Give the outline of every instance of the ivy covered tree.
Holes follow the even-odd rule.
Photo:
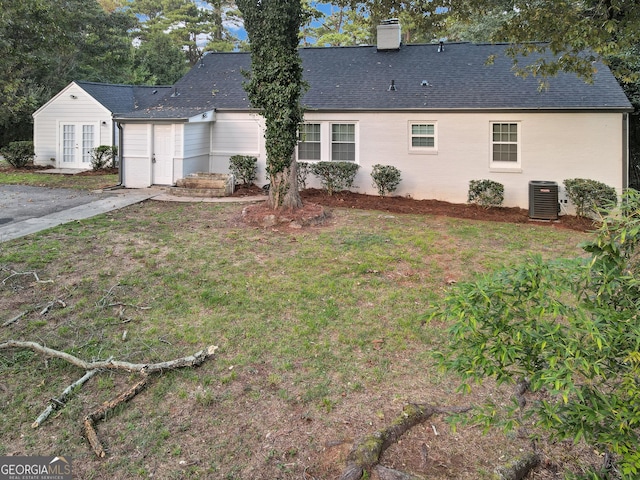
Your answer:
[[[640,477],[640,321],[640,193],[630,189],[624,194],[620,208],[605,218],[594,239],[584,244],[584,250],[592,257],[558,261],[543,261],[540,257],[530,258],[526,264],[470,283],[458,284],[432,316],[449,322],[449,344],[439,354],[441,365],[462,377],[462,389],[470,392],[473,383],[492,378],[498,382],[517,385],[513,403],[505,406],[490,402],[478,407],[468,420],[486,427],[521,428],[542,440],[583,440],[604,454],[607,461],[603,468],[614,468],[621,477],[630,480]]]
[[[269,204],[271,208],[276,209],[283,207],[295,209],[303,205],[298,191],[296,165],[293,156],[298,139],[298,128],[303,119],[303,111],[301,99],[305,85],[301,60],[298,53],[299,34],[304,18],[300,0],[239,0],[237,4],[242,13],[250,44],[252,71],[247,73],[248,79],[244,86],[253,107],[259,109],[265,120],[266,128],[267,173],[270,179]]]

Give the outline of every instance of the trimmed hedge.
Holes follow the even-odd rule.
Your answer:
[[[498,207],[502,205],[504,200],[504,186],[501,184],[491,180],[486,179],[482,180],[471,180],[469,183],[468,202],[477,204],[483,207]]]
[[[602,215],[617,205],[618,196],[615,189],[601,182],[594,180],[578,178],[567,179],[563,182],[568,198],[574,205],[576,209],[576,215],[583,217],[588,216],[597,216]]]
[[[35,154],[34,145],[32,141],[14,141],[3,147],[0,153],[10,165],[16,168],[23,168],[33,161]]]
[[[332,195],[333,192],[343,190],[350,188],[353,184],[359,165],[352,162],[338,161],[334,162],[330,161],[325,161],[312,164],[311,171],[315,176],[319,178],[323,187],[327,192],[328,195]]]
[[[230,157],[229,164],[229,169],[236,179],[240,181],[244,184],[252,184],[257,177],[257,158],[252,156],[236,155]]]
[[[377,164],[373,166],[371,174],[374,184],[377,189],[380,196],[383,196],[396,190],[401,180],[401,171],[394,166]]]
[[[92,168],[94,171],[106,168],[114,168],[116,165],[116,161],[118,149],[117,146],[105,145],[101,145],[90,150]]]

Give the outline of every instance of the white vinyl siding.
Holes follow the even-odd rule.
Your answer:
[[[110,111],[98,102],[83,89],[74,83],[72,83],[34,113],[34,148],[36,155],[34,162],[38,165],[49,165],[61,168],[76,168],[91,169],[90,163],[84,151],[82,125],[91,125],[93,129],[93,140],[91,148],[101,145],[111,145],[117,140]],[[64,125],[74,125],[74,134],[78,155],[73,162],[69,161],[70,148],[67,144],[67,158],[65,162]],[[71,167],[71,163],[76,164]]]

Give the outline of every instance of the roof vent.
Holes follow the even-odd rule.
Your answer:
[[[377,27],[377,50],[381,51],[390,50],[399,50],[401,45],[401,27],[398,19],[394,18],[392,19],[384,20]]]
[[[444,41],[440,41],[439,44],[438,48],[438,52],[440,53],[444,51]]]
[[[388,89],[388,91],[396,91],[397,89],[395,85],[395,80],[391,80],[391,83]]]
[[[172,94],[171,93],[171,97],[176,97],[180,95],[180,93],[178,92],[176,87],[174,87],[174,90]]]

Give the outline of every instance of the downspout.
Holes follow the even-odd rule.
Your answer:
[[[623,171],[622,188],[623,192],[627,190],[629,186],[629,144],[629,113],[623,113],[623,155]]]
[[[122,150],[123,140],[123,128],[121,122],[115,122],[118,130],[118,184],[110,187],[105,188],[102,190],[113,190],[121,188],[124,188],[123,179],[123,154]]]

